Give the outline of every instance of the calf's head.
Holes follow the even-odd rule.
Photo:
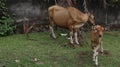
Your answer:
[[[93,32],[97,34],[100,39],[103,35],[104,28],[103,27],[99,25],[95,25],[93,30],[95,31]]]

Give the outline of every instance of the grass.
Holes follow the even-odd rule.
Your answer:
[[[25,36],[21,34],[14,35],[5,37],[0,37],[0,67],[95,67],[93,62],[92,59],[92,51],[90,45],[90,40],[89,33],[86,34],[87,36],[86,35],[88,43],[82,47],[78,47],[74,49],[73,48],[69,46],[63,47],[62,45],[66,42],[68,42],[68,40],[64,37],[57,36],[59,37],[55,40],[49,37],[49,33],[47,32],[41,32],[39,33],[31,33],[29,37],[35,40],[27,40]],[[109,56],[99,54],[99,67],[120,67],[120,32],[116,32],[115,31],[111,32],[106,32],[104,36],[103,42],[103,46],[105,50],[109,51],[111,55]],[[37,59],[37,61],[33,60],[36,59]]]

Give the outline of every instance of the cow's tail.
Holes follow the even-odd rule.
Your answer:
[[[49,7],[48,10],[49,17],[50,25],[53,26],[54,24],[53,18],[54,16],[54,7]]]

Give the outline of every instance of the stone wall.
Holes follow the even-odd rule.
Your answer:
[[[50,4],[51,3],[45,2],[40,2],[40,0],[6,0],[7,2],[6,1],[9,11],[10,14],[14,15],[14,20],[15,18],[16,22],[20,22],[20,21],[24,20],[24,18],[32,19],[36,19],[37,17],[37,21],[40,23],[44,23],[42,24],[47,23],[49,22],[48,18],[48,14],[47,10],[49,6],[54,4],[54,2]],[[114,24],[120,24],[120,11],[116,9],[112,8],[109,8],[107,11],[107,25]],[[95,22],[98,24],[100,24],[105,26],[106,14],[105,10],[96,8],[97,7],[94,7],[90,9],[92,10],[95,17]],[[75,5],[78,8],[82,11],[83,11],[82,4],[83,3],[79,4],[79,3]],[[89,5],[88,7],[90,7]],[[45,19],[45,23],[44,21]]]

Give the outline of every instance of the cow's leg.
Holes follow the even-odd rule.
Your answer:
[[[79,44],[78,39],[78,34],[77,30],[79,29],[75,29],[75,34],[74,32],[75,40],[76,44]]]
[[[73,39],[74,41],[73,36],[73,26],[72,25],[68,25],[68,28],[70,32],[69,34],[70,36],[70,43],[73,44],[74,43]],[[71,23],[71,20],[69,20],[69,23]]]
[[[74,43],[73,38],[73,31],[70,31],[70,43],[73,44]]]
[[[50,35],[51,34],[53,38],[56,38],[53,27],[54,27],[54,22],[52,17],[49,17],[50,23],[49,27],[50,31]]]
[[[93,52],[93,61],[95,61],[95,65],[98,65],[98,52],[99,46],[95,46],[97,47],[94,47]]]
[[[53,27],[51,26],[49,26],[50,30],[50,32],[53,38],[56,38]]]

